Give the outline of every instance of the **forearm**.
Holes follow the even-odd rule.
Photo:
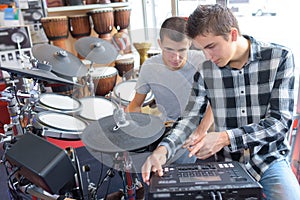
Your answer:
[[[207,109],[204,116],[196,130],[196,132],[200,133],[204,133],[208,131],[208,130],[212,125],[214,121],[212,110],[210,104],[209,106],[208,104]]]
[[[141,106],[138,105],[133,102],[132,102],[126,107],[125,111],[128,112],[141,112]]]

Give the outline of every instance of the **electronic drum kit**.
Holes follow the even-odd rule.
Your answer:
[[[66,140],[81,140],[84,145],[95,158],[103,162],[100,158],[103,152],[112,157],[113,164],[110,170],[114,168],[122,172],[125,199],[135,199],[135,189],[140,182],[132,176],[136,171],[131,155],[139,154],[139,150],[146,147],[161,137],[165,129],[163,122],[158,116],[141,113],[125,113],[119,90],[117,97],[94,96],[93,75],[94,70],[93,63],[105,64],[113,62],[119,54],[110,43],[99,38],[84,37],[77,40],[75,46],[79,54],[91,62],[88,70],[80,59],[67,51],[52,45],[42,44],[32,47],[34,58],[30,58],[31,68],[17,68],[0,66],[1,70],[8,72],[10,76],[10,85],[1,94],[1,100],[8,102],[8,109],[12,123],[6,126],[5,133],[1,135],[1,142],[5,148],[5,152],[9,152],[17,148],[24,135],[31,134],[38,136],[46,141],[48,137]],[[89,78],[87,82],[91,95],[79,99],[65,95],[50,93],[41,93],[43,84],[50,82],[56,84],[64,84],[81,88],[85,86],[76,82],[75,77],[81,77],[85,75]],[[28,179],[30,186],[34,185],[40,193],[35,190],[30,195],[46,199],[53,199],[53,191],[47,190],[41,182],[46,181],[36,180],[19,169],[23,167],[18,161],[10,163],[7,158],[5,164],[11,176],[19,182],[24,179]],[[26,92],[18,91],[15,83],[17,78],[33,79],[33,84],[29,86],[31,90]],[[78,199],[83,199],[82,188],[78,163],[73,163],[78,172],[74,174],[76,185],[70,189],[79,188],[74,196]],[[89,199],[96,199],[100,185],[89,184],[89,188],[93,185],[93,190],[89,190]],[[11,186],[15,192],[19,189]],[[29,150],[36,147],[32,146],[28,146]]]

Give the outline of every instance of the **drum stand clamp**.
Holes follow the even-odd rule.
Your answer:
[[[87,79],[88,89],[91,95],[89,96],[95,96],[95,86],[93,80],[92,74],[94,70],[93,63],[91,60],[90,66],[88,70]]]
[[[8,106],[7,106],[9,114],[11,118],[11,123],[9,126],[13,132],[13,135],[22,135],[23,133],[23,128],[21,127],[20,118],[20,112],[19,103],[14,92],[14,86],[10,87],[8,87],[2,92],[1,93],[2,96],[0,100],[2,100],[8,102]]]
[[[7,136],[11,135],[12,136],[22,135],[24,134],[24,130],[22,125],[27,126],[29,123],[29,121],[25,122],[23,120],[24,117],[23,114],[26,113],[29,115],[27,120],[31,119],[30,118],[31,113],[31,109],[35,104],[39,98],[39,93],[40,95],[39,90],[38,91],[39,86],[37,82],[32,89],[29,94],[20,92],[15,90],[15,85],[7,87],[4,91],[1,92],[1,95],[0,100],[7,102],[8,104],[7,108],[11,119],[11,123],[6,125],[6,131],[5,135]],[[19,100],[20,96],[22,98],[27,98],[29,102],[24,106],[21,109],[21,103]],[[23,121],[23,124],[20,122]]]

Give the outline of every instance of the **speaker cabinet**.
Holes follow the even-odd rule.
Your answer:
[[[32,183],[40,187],[48,192],[52,194],[61,194],[61,191],[74,186],[74,176],[76,172],[75,168],[70,158],[64,150],[58,147],[42,138],[31,133],[26,133],[19,138],[16,143],[11,146],[7,151],[5,155],[6,159],[10,162],[10,164],[18,169],[17,173],[18,173],[26,178]]]

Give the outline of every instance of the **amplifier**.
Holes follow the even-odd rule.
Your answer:
[[[19,138],[15,144],[6,151],[5,156],[6,160],[15,168],[17,173],[23,176],[32,183],[40,187],[48,192],[52,194],[64,194],[65,189],[70,191],[75,185],[75,177],[76,171],[75,167],[70,158],[64,150],[49,142],[42,138],[31,133],[26,133]]]
[[[241,166],[239,162],[234,161],[230,162],[218,162],[198,163],[192,164],[170,165],[163,168],[165,174],[160,178],[156,173],[150,178],[149,199],[161,199],[165,200],[184,199],[194,199],[217,200],[240,200],[245,199],[258,200],[262,199],[262,186]]]

